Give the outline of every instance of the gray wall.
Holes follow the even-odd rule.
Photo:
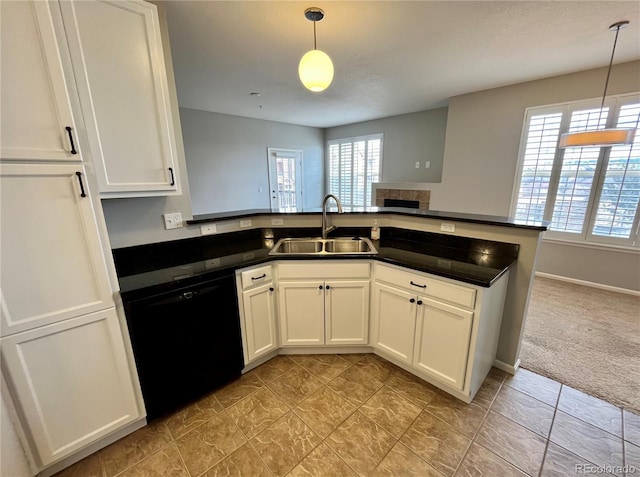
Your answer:
[[[326,129],[326,140],[359,136],[378,133],[384,133],[383,148],[382,183],[399,182],[440,182],[442,174],[446,127],[447,129],[447,107],[432,110],[409,114],[390,117]],[[425,168],[425,161],[431,161],[430,169]],[[415,162],[420,162],[420,169],[415,168]]]
[[[182,108],[180,110],[193,213],[198,214],[257,208],[270,208],[267,147],[303,150],[303,208],[320,208],[323,191],[323,162],[324,138],[322,129]]]
[[[602,93],[606,68],[592,70],[478,92],[451,98],[449,102],[442,180],[440,184],[430,184],[432,209],[508,216],[517,164],[518,150],[525,111],[529,107],[599,97]],[[632,251],[620,252],[543,242],[538,261],[538,271],[633,290],[640,290],[640,254]],[[638,91],[640,83],[640,60],[615,66],[612,72],[608,94],[619,94]]]

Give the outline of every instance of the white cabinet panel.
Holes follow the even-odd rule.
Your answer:
[[[280,282],[278,288],[278,299],[280,318],[281,340],[282,345],[324,345],[324,288],[320,282],[291,281],[293,282]]]
[[[121,331],[115,309],[109,309],[14,335],[2,339],[3,370],[18,401],[41,465],[45,465],[65,456],[137,419],[139,415],[128,365]]]
[[[369,281],[359,280],[357,281],[325,281],[325,308],[326,344],[368,344],[369,303]]]
[[[65,1],[60,4],[92,156],[95,162],[100,191],[110,197],[131,196],[128,192],[138,192],[142,195],[157,195],[178,191],[178,185],[175,136],[170,108],[167,79],[156,6],[148,2],[134,1],[93,1]]]
[[[404,363],[412,365],[416,315],[415,295],[411,293],[380,283],[376,283],[374,291],[372,331],[372,345],[392,355]]]
[[[55,36],[51,14],[52,3],[41,1],[1,1],[0,5],[1,59],[0,73],[1,109],[1,158],[46,161],[81,161],[80,154],[73,154],[66,126],[72,129],[76,151],[78,146],[75,134],[76,127],[71,110],[58,42]]]
[[[0,273],[2,301],[0,328],[2,336],[113,306],[113,300],[95,216],[83,167],[79,165],[4,165],[0,165],[0,211],[2,218],[0,233],[0,253],[3,261]],[[81,178],[87,197],[81,197]]]
[[[247,351],[248,355],[245,360],[247,363],[277,348],[276,316],[274,295],[275,291],[273,284],[271,283],[243,292],[243,300],[245,331],[247,343]]]
[[[418,308],[415,344],[414,366],[441,381],[459,390],[463,389],[468,358],[473,317],[473,312],[461,309],[423,297],[418,297]]]

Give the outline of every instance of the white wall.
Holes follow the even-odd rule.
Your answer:
[[[445,136],[447,125],[447,108],[437,109],[402,115],[331,128],[326,129],[326,140],[359,136],[380,133],[384,133],[383,146],[382,183],[410,183],[437,182],[441,181],[444,154]],[[431,161],[430,169],[425,168],[425,161]],[[420,169],[415,168],[415,162],[420,162]]]
[[[258,208],[270,208],[267,147],[303,150],[303,209],[320,207],[323,194],[323,161],[324,135],[322,129],[182,108],[180,110],[193,213],[200,214]]]
[[[508,215],[517,165],[517,157],[525,110],[528,107],[601,97],[607,68],[592,70],[478,92],[451,98],[449,102],[442,183],[431,185],[431,209],[497,215]],[[634,290],[640,290],[640,255],[636,252],[613,252],[602,249],[579,247],[543,242],[538,259],[538,271]],[[615,66],[612,71],[608,94],[619,94],[638,91],[640,84],[640,60]],[[615,267],[606,265],[616,263]]]

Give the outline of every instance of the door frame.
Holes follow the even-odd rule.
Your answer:
[[[280,211],[279,200],[276,194],[277,184],[275,158],[278,153],[284,156],[295,157],[298,166],[296,169],[296,196],[297,210],[301,211],[303,208],[303,151],[296,149],[277,148],[267,147],[268,157],[268,168],[269,190],[269,197],[270,207],[272,211]]]

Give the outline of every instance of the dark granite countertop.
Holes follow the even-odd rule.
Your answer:
[[[344,214],[391,214],[436,219],[451,220],[462,222],[511,227],[544,231],[548,229],[549,221],[525,221],[509,217],[474,214],[418,209],[412,209],[396,207],[374,207],[348,208],[344,207]],[[263,215],[279,216],[294,215],[315,215],[323,213],[321,208],[300,210],[284,209],[276,211],[269,209],[252,209],[208,214],[196,215],[191,219],[185,222],[190,225],[208,223],[212,222],[245,218]],[[328,208],[331,213],[336,213],[337,208]]]
[[[327,257],[299,256],[294,257],[270,256],[270,251],[279,238],[287,236],[319,236],[320,230],[314,228],[274,229],[274,238],[265,238],[263,230],[259,229],[117,249],[113,251],[123,297],[131,298],[140,293],[159,293],[225,274],[229,274],[238,269],[274,260],[317,260],[372,259],[484,287],[488,287],[503,274],[517,258],[519,245],[447,235],[384,227],[380,241],[373,242],[380,253],[373,256],[344,255]],[[331,236],[366,236],[369,228],[340,228]]]

